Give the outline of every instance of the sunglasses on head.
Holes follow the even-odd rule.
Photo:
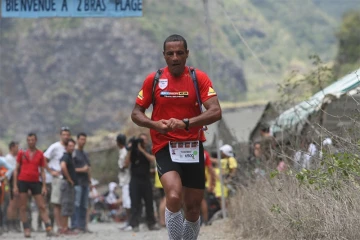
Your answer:
[[[61,127],[62,132],[64,130],[70,130],[70,128],[66,126],[65,127]]]

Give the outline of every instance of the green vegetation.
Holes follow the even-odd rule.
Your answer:
[[[359,68],[360,62],[360,27],[359,29],[360,21],[360,11],[351,11],[344,15],[340,29],[336,34],[338,41],[339,45],[336,60],[335,73],[337,77],[340,77]]]

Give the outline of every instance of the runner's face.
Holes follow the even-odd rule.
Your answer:
[[[87,138],[84,136],[80,136],[77,141],[79,147],[82,148],[85,146]]]
[[[27,137],[27,143],[29,148],[31,149],[35,148],[37,140],[35,136],[29,136],[31,137]]]
[[[63,143],[67,141],[69,138],[70,140],[70,132],[68,131],[62,131],[60,135],[61,139],[61,140]]]
[[[165,45],[165,49],[163,53],[164,57],[164,58],[168,66],[170,73],[174,76],[179,76],[183,73],[188,55],[189,51],[185,49],[183,41],[176,41],[172,42],[167,42]]]
[[[73,142],[69,142],[66,148],[69,153],[72,153],[73,152],[75,148],[75,144]]]

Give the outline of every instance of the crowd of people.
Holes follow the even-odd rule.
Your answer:
[[[108,183],[108,191],[100,195],[96,191],[90,172],[91,168],[89,157],[84,150],[87,138],[86,133],[79,133],[75,141],[71,136],[70,128],[64,127],[60,129],[60,140],[52,144],[43,152],[36,147],[37,137],[36,133],[28,133],[26,140],[28,146],[20,150],[18,142],[13,141],[9,142],[9,152],[5,157],[0,151],[0,180],[1,184],[0,193],[0,226],[1,232],[24,232],[24,237],[30,237],[33,230],[31,207],[30,203],[34,201],[38,211],[37,227],[36,231],[45,232],[47,236],[69,235],[75,235],[83,233],[93,233],[87,228],[92,213],[89,208],[91,199],[106,204],[106,208],[116,214],[121,210],[125,212],[124,223],[118,226],[120,230],[138,232],[140,223],[142,219],[143,207],[145,211],[145,222],[150,230],[158,230],[162,227],[166,227],[165,216],[166,200],[165,193],[158,174],[155,155],[151,154],[151,145],[147,134],[142,133],[136,138],[131,138],[128,142],[125,134],[120,134],[115,138],[119,150],[118,161],[118,183],[112,182]],[[237,163],[234,157],[233,148],[229,145],[225,145],[220,148],[221,156],[221,166],[219,166],[216,154],[204,150],[204,163],[206,187],[201,205],[201,222],[205,225],[209,225],[209,219],[221,206],[221,191],[220,170],[224,177],[223,191],[226,199],[230,188],[231,179],[236,175]],[[91,195],[95,190],[96,194]],[[121,194],[117,194],[119,189]]]
[[[14,141],[9,143],[9,152],[4,158],[0,152],[0,166],[5,174],[0,178],[1,182],[0,198],[1,210],[0,225],[1,233],[5,231],[21,232],[22,228],[25,237],[31,237],[31,231],[33,230],[31,209],[30,202],[32,197],[38,210],[38,220],[37,218],[38,231],[45,231],[47,236],[68,235],[90,232],[87,227],[89,190],[91,182],[90,166],[90,162],[88,157],[84,150],[86,143],[87,137],[86,133],[78,133],[76,141],[71,137],[71,133],[69,127],[63,127],[60,131],[60,140],[52,144],[43,152],[37,148],[37,137],[36,133],[29,133],[26,139],[27,145],[24,149],[19,149],[19,143]],[[56,225],[57,232],[52,231]],[[71,218],[71,225],[67,222]]]

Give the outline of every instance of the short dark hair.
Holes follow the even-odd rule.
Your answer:
[[[61,127],[60,132],[61,135],[63,132],[67,132],[71,133],[70,128],[66,126],[65,127]]]
[[[67,147],[70,142],[74,143],[75,145],[76,143],[77,142],[73,139],[72,138],[68,139],[67,141],[65,141],[64,145]]]
[[[14,147],[20,143],[13,141],[11,141],[8,146],[9,150],[10,150]]]
[[[27,137],[30,137],[34,136],[36,140],[37,138],[37,137],[36,133],[32,132],[31,132],[29,133],[28,133]]]
[[[265,123],[262,123],[260,127],[261,131],[264,132],[269,133],[270,132],[270,128],[269,124]]]
[[[126,143],[126,136],[123,134],[119,134],[118,136],[117,134],[116,141],[117,143],[123,145],[127,144]]]
[[[87,137],[87,134],[83,132],[81,132],[77,134],[77,138],[78,140],[81,136],[86,137]]]
[[[184,37],[181,37],[183,36],[177,34],[173,34],[166,38],[166,40],[165,40],[163,45],[163,49],[165,52],[165,47],[166,43],[171,42],[175,42],[180,41],[180,42],[182,41],[184,45],[185,50],[187,50],[187,42]]]

